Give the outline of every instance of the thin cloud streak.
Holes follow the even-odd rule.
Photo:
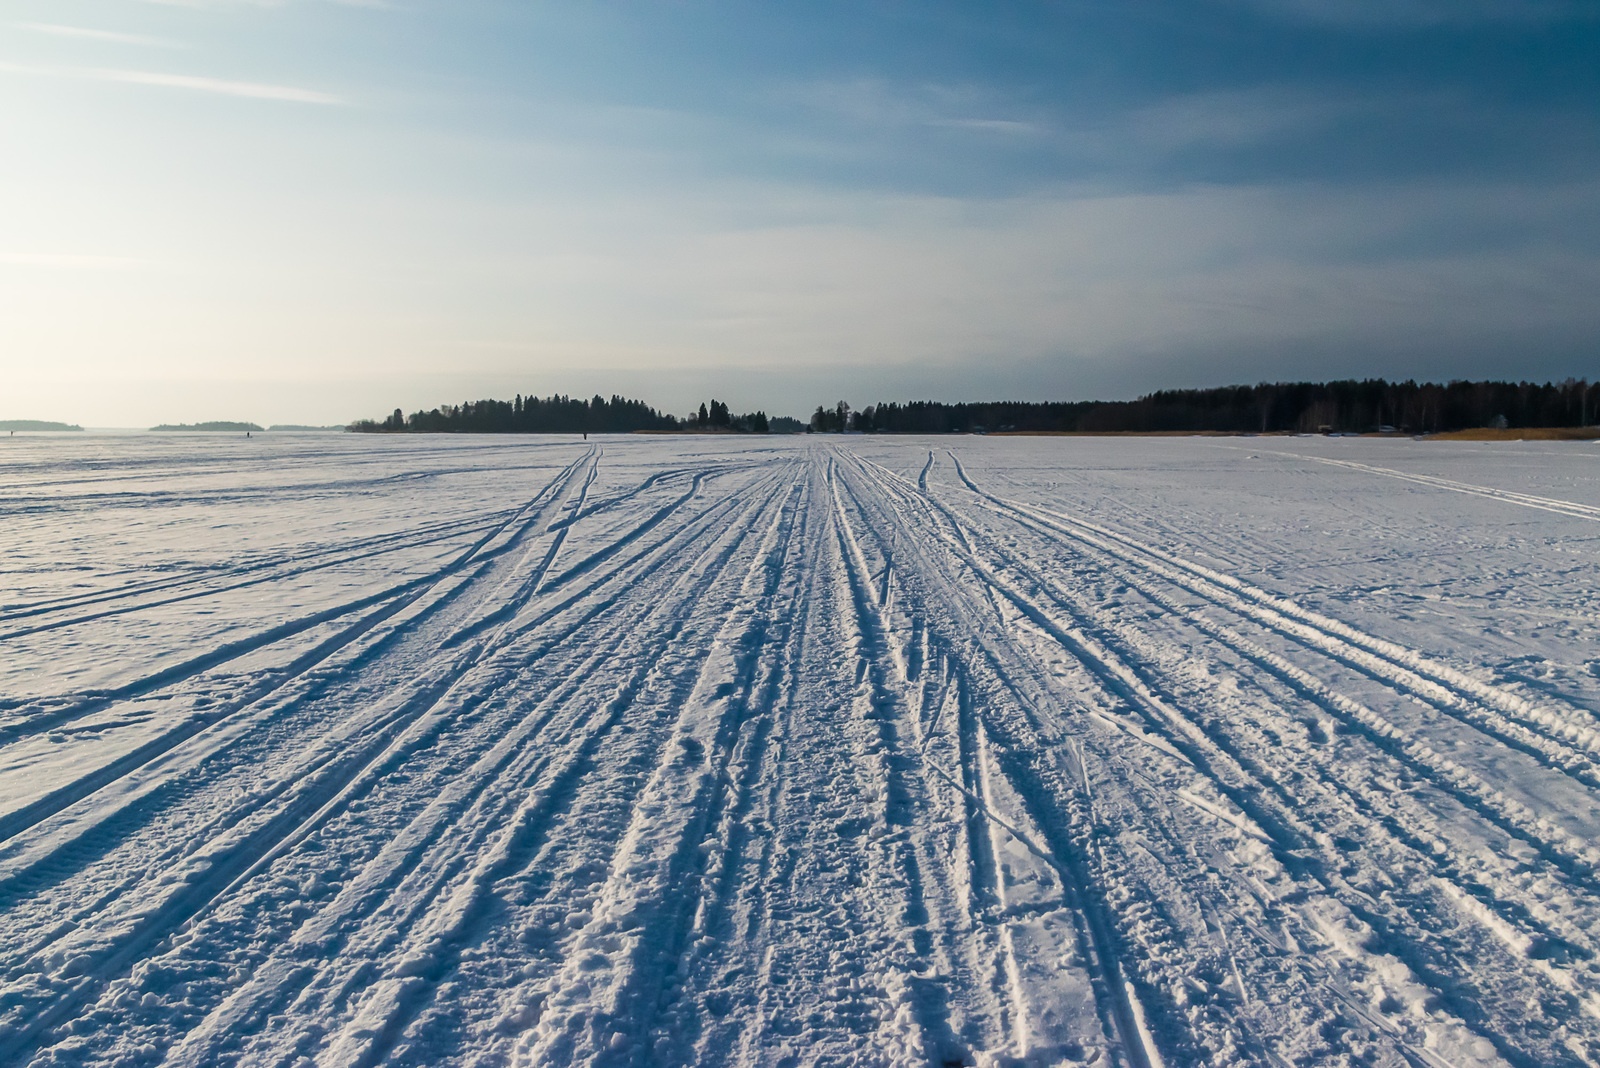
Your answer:
[[[208,77],[123,69],[37,66],[0,62],[0,71],[17,74],[182,89],[219,95],[317,105],[346,105],[349,101],[334,94],[298,87],[228,80]]]
[[[15,24],[18,28],[47,35],[150,47],[171,48],[187,48],[182,43],[159,37],[47,23],[20,22]]]

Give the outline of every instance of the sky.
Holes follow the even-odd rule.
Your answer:
[[[0,0],[0,415],[122,427],[207,419],[323,424],[487,396],[621,393],[678,413],[713,395],[741,410],[800,415],[832,400],[1125,398],[1162,388],[1337,377],[1600,379],[1600,6],[1590,0],[1061,0],[1045,3],[436,0]]]

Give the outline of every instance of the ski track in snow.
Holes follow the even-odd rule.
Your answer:
[[[8,440],[0,499],[0,1064],[345,1065],[1271,1065],[1600,1065],[1600,457],[1593,448],[1396,442],[913,438],[109,438]]]

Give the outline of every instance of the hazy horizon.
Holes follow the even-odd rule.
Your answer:
[[[1299,379],[1595,378],[1600,360],[1600,15],[1582,3],[1230,1],[1123,6],[1034,5],[999,13],[955,4],[629,7],[316,0],[17,0],[0,26],[0,128],[11,151],[0,177],[0,416],[131,427],[215,419],[324,425],[488,396],[624,394],[679,414],[713,394],[739,409],[800,416],[833,399],[1125,399],[1151,390]]]

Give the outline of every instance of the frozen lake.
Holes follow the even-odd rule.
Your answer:
[[[940,438],[183,436],[91,434],[0,439],[0,1064],[1053,1065],[1596,1065],[1600,1047],[1600,445],[1287,438]]]

